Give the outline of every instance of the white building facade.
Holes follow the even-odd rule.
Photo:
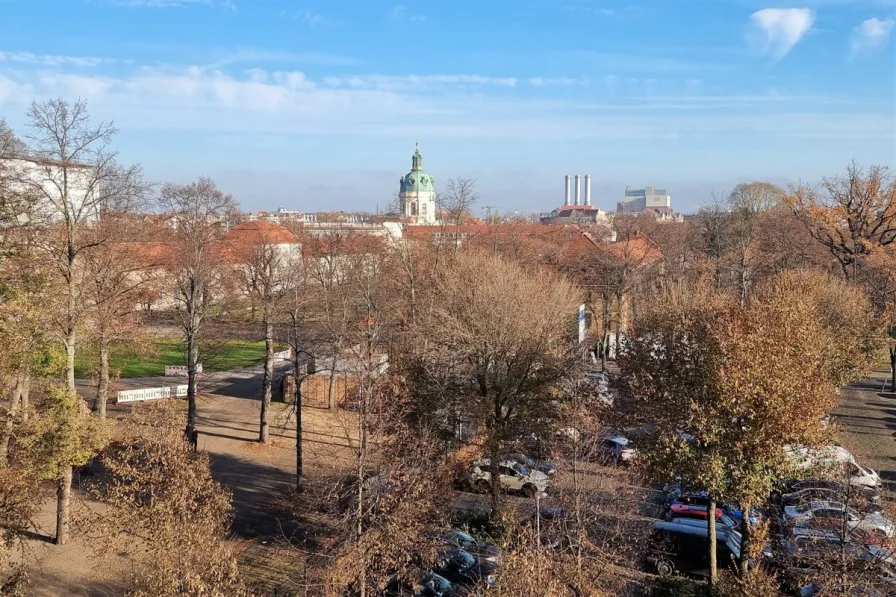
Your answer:
[[[79,164],[69,164],[64,167],[58,163],[51,160],[27,157],[6,158],[1,165],[4,182],[9,186],[11,191],[21,193],[26,200],[31,203],[29,217],[41,221],[89,221],[98,217],[98,198],[101,183],[94,168]]]

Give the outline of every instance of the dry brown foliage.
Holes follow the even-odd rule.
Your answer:
[[[175,400],[167,400],[138,406],[126,420],[121,439],[108,449],[101,461],[109,477],[92,488],[94,496],[116,506],[97,524],[96,533],[101,537],[100,554],[122,551],[138,554],[139,565],[131,594],[142,596],[172,596],[177,595],[210,596],[246,595],[249,591],[240,583],[235,556],[226,542],[231,516],[230,493],[212,479],[207,454],[193,452],[183,438],[183,416]]]

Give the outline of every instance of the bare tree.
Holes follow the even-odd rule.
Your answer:
[[[153,268],[161,264],[153,263],[150,257],[138,254],[125,242],[112,242],[92,247],[84,252],[83,268],[86,278],[85,300],[88,318],[88,335],[96,344],[99,362],[97,394],[92,409],[99,417],[105,418],[110,386],[110,356],[113,343],[128,340],[133,344],[141,335],[137,312],[138,294],[154,281]],[[110,217],[99,224],[101,233],[114,241],[122,241],[128,238],[129,222],[123,218]],[[111,227],[116,230],[106,233],[104,227]]]
[[[296,488],[301,491],[303,479],[303,462],[302,393],[303,371],[308,372],[308,363],[313,357],[314,338],[310,338],[307,329],[311,314],[314,296],[312,288],[308,263],[302,254],[297,254],[286,263],[281,294],[281,299],[278,303],[278,308],[285,319],[284,330],[280,337],[285,340],[290,348],[293,372],[293,403],[296,420]],[[284,400],[288,399],[286,393],[290,383],[283,382]]]
[[[472,209],[479,200],[479,196],[475,188],[476,180],[471,178],[458,177],[448,179],[443,192],[438,194],[438,206],[442,213],[442,227],[452,227],[454,234],[454,246],[455,252],[461,240],[457,233],[461,225],[466,221],[472,218]]]
[[[285,289],[284,282],[289,270],[289,260],[294,257],[292,249],[298,246],[292,233],[272,226],[265,222],[251,222],[238,227],[239,232],[231,242],[231,246],[236,255],[241,287],[255,305],[261,305],[265,344],[264,373],[262,383],[262,396],[260,418],[259,441],[266,444],[269,440],[269,415],[274,374],[274,329],[278,301]]]
[[[206,316],[216,300],[224,274],[221,240],[226,219],[237,206],[232,196],[219,190],[211,179],[201,178],[184,186],[170,183],[163,185],[159,204],[172,216],[171,222],[174,227],[174,240],[167,266],[173,279],[181,326],[186,344],[187,360],[187,396],[188,404],[187,431],[193,433],[196,423],[196,394],[199,357],[199,338]]]
[[[70,391],[75,391],[74,365],[78,326],[83,315],[81,279],[77,264],[83,250],[106,243],[106,236],[96,233],[95,222],[109,212],[119,212],[129,209],[144,196],[148,186],[142,181],[142,172],[139,166],[123,167],[116,162],[117,154],[109,148],[117,129],[110,123],[91,124],[86,102],[80,101],[70,104],[60,98],[41,103],[33,102],[28,112],[29,128],[27,136],[29,150],[22,181],[37,203],[35,217],[47,230],[45,247],[65,283],[67,303],[60,319],[61,340],[66,350],[66,380]]]
[[[863,261],[881,247],[885,247],[896,241],[896,180],[885,166],[872,166],[867,172],[854,161],[848,168],[845,175],[824,180],[820,189],[800,186],[785,198],[788,204],[818,242],[825,246],[841,267],[844,276],[855,281]]]
[[[512,441],[532,423],[548,415],[552,407],[551,394],[556,384],[568,375],[575,357],[569,341],[579,296],[576,290],[564,279],[545,271],[530,271],[500,257],[480,252],[461,252],[437,282],[437,297],[431,335],[437,353],[429,354],[421,366],[420,375],[435,379],[448,377],[458,380],[455,386],[461,394],[460,399],[469,413],[480,413],[487,431],[486,450],[490,458],[492,506],[493,514],[497,516],[500,506],[499,447],[502,442]]]

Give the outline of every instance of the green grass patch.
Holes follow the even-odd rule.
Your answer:
[[[110,360],[110,367],[122,378],[162,376],[166,365],[181,366],[186,365],[186,349],[183,340],[175,338],[159,338],[152,341],[144,351],[138,351],[128,346],[118,346],[113,350]],[[200,343],[200,361],[205,372],[209,372],[236,369],[258,365],[264,361],[265,343],[234,339],[226,340]],[[98,366],[98,359],[93,351],[86,351],[76,356],[76,377],[82,378],[91,376]],[[276,347],[275,351],[285,350],[285,347]]]

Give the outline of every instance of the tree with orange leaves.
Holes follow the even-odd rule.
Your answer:
[[[823,180],[820,188],[800,186],[784,199],[817,241],[826,247],[837,261],[847,279],[856,280],[862,267],[867,259],[882,249],[896,242],[896,181],[886,166],[872,166],[866,171],[854,161],[848,168],[846,175]]]

